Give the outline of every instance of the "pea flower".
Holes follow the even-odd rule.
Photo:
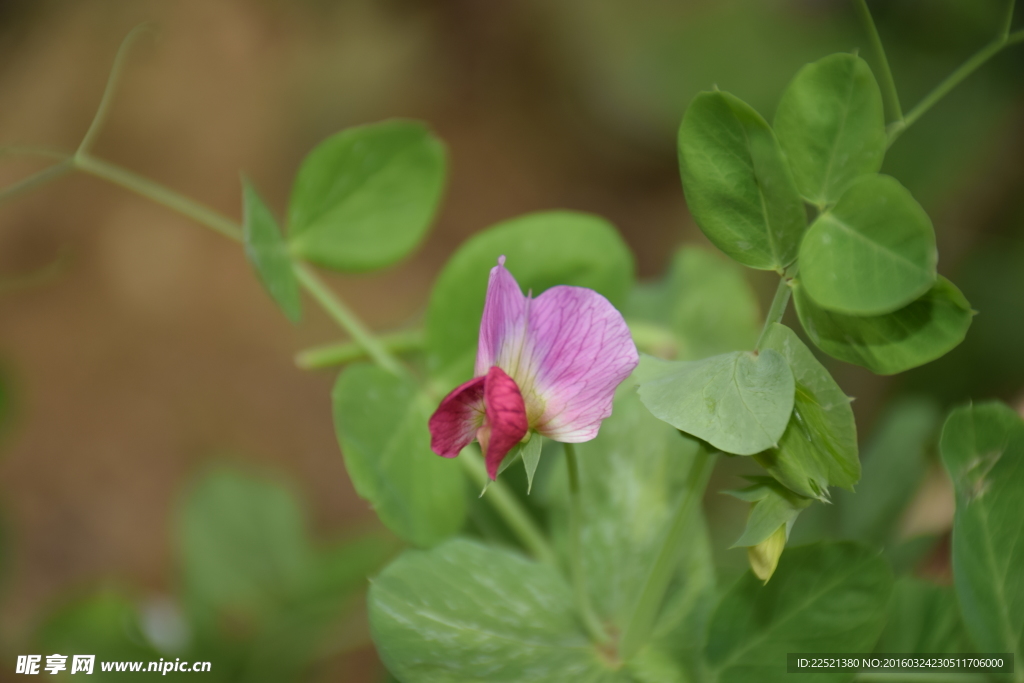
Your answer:
[[[597,436],[602,420],[611,415],[614,390],[637,366],[639,358],[628,328],[620,313],[599,293],[583,287],[555,286],[535,298],[523,295],[516,279],[504,268],[505,256],[501,256],[490,274],[480,332],[474,378],[453,390],[441,403],[429,422],[432,450],[440,456],[452,458],[474,440],[478,440],[485,455],[488,475],[495,480],[500,464],[512,448],[534,431],[556,441],[574,443],[589,441]]]

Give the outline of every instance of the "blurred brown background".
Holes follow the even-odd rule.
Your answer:
[[[119,41],[139,21],[154,21],[158,30],[137,44],[95,152],[234,216],[239,216],[239,172],[250,176],[280,215],[301,157],[323,137],[350,125],[396,116],[427,119],[451,150],[450,184],[440,217],[428,242],[410,261],[377,275],[332,278],[342,296],[377,330],[404,325],[421,314],[432,279],[462,239],[493,222],[530,210],[563,207],[594,212],[612,219],[635,251],[641,276],[658,275],[676,244],[702,240],[686,211],[676,168],[674,132],[689,97],[714,83],[748,100],[770,119],[782,87],[805,61],[866,45],[847,3],[804,0],[701,2],[582,0],[224,0],[39,2],[0,0],[0,145],[32,144],[72,150],[88,127]],[[61,258],[59,272],[42,284],[0,292],[0,362],[11,382],[16,419],[0,443],[0,504],[13,549],[0,604],[0,641],[24,643],[43,612],[71,590],[112,579],[159,594],[174,589],[168,515],[185,480],[212,456],[279,473],[301,491],[319,537],[378,523],[348,482],[332,431],[328,398],[333,373],[303,373],[293,366],[295,351],[337,338],[333,326],[316,310],[300,327],[290,327],[257,283],[237,246],[173,213],[98,180],[72,174],[41,190],[0,205],[0,277],[11,282]],[[944,275],[975,267],[980,288],[994,267],[983,259],[1019,252],[1024,210],[1023,48],[984,68],[895,145],[887,166],[929,209],[938,230]],[[878,17],[906,108],[990,36],[999,2],[892,2]],[[926,391],[957,373],[968,375],[943,400],[984,392],[1019,398],[1024,374],[999,363],[1022,338],[1020,306],[959,365],[913,373],[902,383]],[[856,402],[861,429],[867,429],[883,397],[899,388],[852,367],[836,365],[837,378]],[[14,182],[45,162],[18,157],[0,159],[0,186]],[[1007,284],[992,296],[1024,300],[1024,257],[1006,266]],[[349,680],[377,677],[369,650],[334,667]]]

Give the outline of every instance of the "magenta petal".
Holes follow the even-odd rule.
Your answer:
[[[543,404],[543,414],[532,426],[541,434],[562,442],[583,442],[595,437],[603,419],[611,415],[615,389],[636,367],[639,357],[628,327],[621,315],[603,296],[590,289],[558,285],[546,291],[529,305],[529,350],[524,369],[532,382],[514,375],[530,401],[532,390]]]
[[[478,377],[459,386],[446,396],[429,420],[429,427],[431,434],[431,448],[433,452],[444,457],[451,458],[458,456],[461,450],[475,439],[477,430],[483,422],[484,412],[485,377]]]
[[[485,457],[488,474],[493,481],[496,477],[500,464],[510,450],[524,438],[529,428],[523,398],[515,381],[499,367],[495,366],[489,369],[484,386],[486,418],[485,436],[481,440],[481,445],[485,452]]]
[[[628,328],[620,313],[601,294],[585,288],[565,286],[551,288],[535,299],[525,298],[515,279],[504,267],[502,256],[491,272],[481,324],[475,375],[482,376],[496,366],[507,372],[521,393],[529,427],[555,440],[566,442],[582,442],[596,437],[602,420],[611,414],[614,390],[636,368],[639,358]],[[489,427],[481,430],[481,442],[488,440]]]
[[[511,373],[512,364],[518,356],[523,344],[526,327],[527,301],[514,277],[504,268],[505,256],[498,258],[498,264],[491,270],[481,323],[475,373],[478,377],[487,374],[492,367],[497,365]]]

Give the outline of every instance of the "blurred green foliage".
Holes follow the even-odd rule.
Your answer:
[[[153,662],[160,660],[208,661],[213,664],[206,678],[216,681],[277,683],[302,679],[314,663],[347,647],[361,647],[366,641],[345,642],[362,630],[356,599],[366,589],[367,579],[398,549],[394,539],[376,532],[340,542],[314,544],[308,538],[303,511],[296,496],[285,486],[220,465],[199,478],[180,502],[175,517],[176,554],[180,568],[181,590],[175,597],[147,597],[140,589],[127,586],[109,586],[73,599],[51,613],[41,625],[31,646],[45,654],[96,654],[95,680],[120,680],[126,673],[101,671],[101,661]],[[187,677],[192,673],[170,673],[170,677]],[[70,676],[70,667],[59,676]]]

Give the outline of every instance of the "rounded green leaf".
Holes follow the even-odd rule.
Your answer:
[[[742,264],[758,269],[781,270],[795,259],[806,222],[805,210],[798,191],[774,134],[763,118],[748,105],[730,94],[716,91],[700,93],[688,107],[679,130],[678,145],[681,174],[688,207],[701,229],[716,246]]]
[[[1008,406],[995,402],[957,408],[949,415],[942,432],[940,447],[942,458],[956,491],[956,512],[954,521],[952,558],[955,588],[966,626],[978,649],[987,652],[1013,652],[1019,662],[1024,656],[1024,558],[1024,530],[1021,502],[1024,497],[1024,420]]]
[[[711,619],[705,653],[709,664],[718,674],[712,679],[723,683],[782,683],[793,678],[788,674],[785,653],[790,652],[870,652],[885,623],[886,606],[892,587],[892,575],[885,559],[875,551],[853,543],[835,543],[789,548],[782,556],[771,580],[765,585],[749,571],[726,593]],[[823,681],[847,681],[851,676],[821,674],[812,678]]]
[[[458,462],[435,455],[430,449],[428,421],[437,405],[420,391],[415,381],[409,377],[398,377],[379,367],[367,364],[356,364],[345,369],[335,384],[332,396],[335,428],[348,473],[359,495],[370,503],[383,523],[404,540],[420,546],[431,546],[457,532],[462,526],[466,512],[466,491],[464,477]]]
[[[690,362],[660,363],[659,376],[641,383],[639,392],[642,403],[658,418],[687,433],[707,441],[724,452],[742,455],[751,455],[778,445],[793,410],[795,385],[793,374],[782,355],[769,348],[759,353],[736,352]]]
[[[474,236],[464,243],[448,262],[435,283],[428,306],[426,324],[430,370],[466,379],[471,375],[489,275],[499,256],[506,255],[506,266],[515,277],[524,292],[531,291],[534,296],[555,285],[573,285],[593,289],[605,296],[614,305],[622,307],[633,284],[634,266],[632,254],[613,226],[604,219],[588,214],[565,211],[553,211],[530,214],[500,223]]]
[[[856,428],[850,400],[830,375],[792,330],[774,322],[762,341],[761,349],[773,349],[784,357],[793,373],[796,387],[793,414],[777,447],[756,456],[759,463],[782,484],[800,495],[828,501],[828,486],[837,486],[851,490],[860,477]]]
[[[618,677],[592,646],[579,626],[570,589],[556,567],[532,562],[513,552],[455,538],[429,551],[407,551],[373,580],[368,597],[371,632],[382,661],[400,680],[421,683],[467,683],[485,681],[496,683],[564,683],[568,681],[616,681]]]
[[[211,610],[218,614],[226,612],[251,618],[265,616],[295,592],[312,560],[301,508],[291,492],[281,486],[249,477],[227,469],[218,469],[204,476],[187,496],[179,512],[177,530],[184,582],[192,605],[204,612]]]
[[[922,295],[935,284],[937,255],[934,231],[929,216],[900,183],[888,175],[870,175],[855,181],[841,197],[835,207],[819,216],[807,231],[800,249],[800,276],[808,295],[823,308],[853,315],[878,315],[899,309]]]
[[[301,317],[301,301],[299,285],[293,269],[288,249],[272,213],[252,185],[243,178],[243,229],[245,252],[258,277],[270,295],[292,322],[298,322]]]
[[[799,281],[794,282],[794,300],[800,320],[810,339],[824,352],[838,359],[865,367],[880,375],[896,374],[939,358],[959,344],[965,336],[973,315],[970,305],[959,290],[945,278],[940,277],[936,284],[921,298],[900,310],[885,315],[860,317],[831,312],[819,307],[805,294]]]
[[[420,243],[434,217],[445,184],[446,156],[443,144],[419,121],[391,120],[345,130],[325,140],[306,157],[297,175],[290,200],[288,232],[290,247],[295,254],[320,265],[342,271],[365,271],[387,266],[405,257]]]
[[[775,115],[774,128],[779,141],[786,154],[798,188],[806,200],[820,207],[836,201],[849,184],[861,175],[876,173],[882,166],[887,141],[881,93],[868,64],[862,59],[852,54],[841,53],[831,55],[802,68],[784,92]]]

